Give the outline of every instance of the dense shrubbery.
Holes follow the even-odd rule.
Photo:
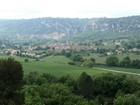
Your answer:
[[[140,68],[140,60],[136,59],[137,60],[131,60],[128,56],[124,58],[119,62],[119,59],[115,56],[111,56],[106,59],[106,64],[109,66],[115,66],[126,67],[139,68]]]
[[[84,62],[84,60],[81,55],[76,55],[72,57],[72,60],[76,62]]]
[[[138,100],[140,99],[140,96],[137,94],[140,89],[140,85],[136,80],[131,77],[126,75],[122,75],[112,74],[111,73],[107,74],[103,74],[102,76],[91,78],[91,76],[90,76],[84,72],[81,75],[78,80],[75,80],[68,75],[69,76],[63,76],[59,78],[56,78],[55,76],[48,74],[41,74],[41,75],[36,72],[31,72],[30,74],[26,75],[24,81],[25,85],[23,90],[25,93],[25,104],[28,105],[71,105],[75,104],[80,105],[97,105],[101,104],[114,105],[127,105],[123,103],[125,103],[128,101],[131,103],[135,102],[136,104],[134,105],[139,105],[140,103]]]
[[[89,60],[85,60],[82,65],[82,66],[89,67],[89,68],[93,67],[94,64],[93,61]]]
[[[22,65],[18,62],[11,58],[7,58],[9,59],[0,59],[0,105],[23,105],[24,101],[24,94],[19,90],[21,90],[23,77]]]
[[[13,59],[10,58],[5,60],[0,60],[0,104],[3,105],[57,105],[109,105],[140,105],[140,84],[138,81],[131,77],[126,75],[116,74],[106,73],[108,74],[102,74],[101,76],[93,77],[93,78],[85,72],[83,72],[80,76],[78,80],[73,79],[70,75],[63,76],[58,78],[50,74],[40,74],[37,72],[32,72],[26,75],[25,76],[23,81],[23,73],[21,64]]]
[[[75,65],[77,63],[73,62],[68,62],[69,65]]]
[[[106,59],[106,64],[109,66],[117,66],[119,62],[119,59],[117,57],[113,56],[109,57]]]

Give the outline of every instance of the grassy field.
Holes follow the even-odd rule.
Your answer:
[[[112,67],[102,66],[104,67],[100,67],[102,68],[114,70],[121,71],[129,72],[134,73],[139,73],[140,75],[140,69],[129,68],[117,67]]]
[[[58,77],[66,75],[70,75],[74,78],[80,77],[79,76],[80,74],[85,71],[87,74],[94,75],[99,75],[103,73],[106,73],[106,71],[97,70],[92,68],[87,68],[75,66],[69,65],[66,63],[71,60],[69,60],[69,59],[63,56],[50,56],[52,57],[45,58],[39,61],[25,62],[24,61],[23,66],[25,73],[26,74],[32,71],[38,71],[40,73],[49,73],[54,75]]]
[[[83,56],[84,60],[85,59],[95,58],[96,59],[96,63],[100,63],[105,64],[105,61],[107,57],[103,56],[102,58],[101,55],[102,54],[92,53],[94,54],[90,54],[90,56]]]
[[[98,63],[105,64],[106,58],[109,56],[101,56],[101,54],[100,54],[92,53],[94,54],[90,54],[90,56],[84,56],[84,60],[85,59],[95,58],[96,59],[96,63]],[[128,54],[119,54],[116,56],[120,59],[118,60],[122,60],[124,57],[129,56],[131,60],[140,59],[140,55],[132,54],[134,53],[130,53]]]
[[[107,73],[106,71],[96,70],[98,69],[88,68],[81,67],[69,65],[66,63],[71,60],[69,60],[69,59],[63,56],[51,56],[44,58],[39,61],[37,61],[33,59],[29,59],[29,62],[24,62],[24,59],[26,58],[22,58],[15,56],[11,56],[16,59],[14,60],[20,61],[23,66],[24,74],[29,74],[27,73],[36,71],[40,73],[49,73],[58,77],[66,75],[70,75],[74,78],[78,78],[81,73],[85,71],[87,74],[92,75],[101,75],[103,73]],[[0,58],[8,58],[8,56],[0,56]]]
[[[29,59],[29,62],[24,62],[25,58],[18,57],[16,56],[12,56],[15,60],[20,61],[23,66],[24,74],[29,74],[27,73],[36,71],[40,73],[49,73],[58,77],[66,75],[70,75],[74,78],[78,78],[81,73],[85,71],[88,74],[92,76],[97,75],[95,76],[100,75],[104,73],[106,73],[109,71],[103,71],[98,69],[88,68],[76,66],[68,65],[67,63],[71,60],[63,56],[51,56],[44,58],[39,61],[37,61],[33,59]],[[123,71],[135,73],[140,73],[140,70],[138,69],[125,68],[113,67],[104,67],[106,66],[102,67],[103,68],[111,69],[121,71]],[[4,55],[0,56],[0,58],[7,58],[10,56],[2,56]],[[100,59],[102,60],[102,57],[99,57],[101,58],[97,60],[101,60]]]

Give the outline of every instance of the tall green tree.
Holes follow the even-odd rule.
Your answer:
[[[119,59],[115,56],[111,56],[106,59],[106,64],[109,66],[117,66],[119,62]]]
[[[0,62],[0,105],[22,105],[24,101],[24,99],[23,95],[19,92],[22,86],[23,74],[22,65],[18,62],[11,58],[7,58],[9,59],[1,59]]]
[[[72,60],[76,62],[83,62],[84,60],[81,55],[76,55],[74,56],[73,56]]]
[[[127,67],[131,66],[131,58],[130,60],[129,56],[125,57],[120,63],[120,66]]]
[[[82,65],[86,67],[88,67],[92,68],[94,64],[91,60],[85,60]]]
[[[88,74],[87,76],[86,72],[83,72],[80,76],[78,84],[78,89],[80,94],[84,96],[86,98],[91,99],[93,95],[93,83],[92,79]]]
[[[132,60],[131,66],[135,68],[140,68],[140,60],[136,59],[137,60]]]

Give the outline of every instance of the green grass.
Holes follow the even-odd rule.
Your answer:
[[[100,75],[104,73],[107,73],[107,71],[103,71],[98,69],[88,68],[76,66],[70,65],[68,65],[68,62],[71,60],[63,56],[51,56],[44,58],[39,61],[37,61],[33,59],[29,59],[29,62],[24,62],[25,58],[18,57],[16,56],[12,56],[15,60],[20,61],[23,66],[24,74],[29,74],[27,73],[36,71],[40,73],[47,73],[57,76],[55,77],[60,77],[65,75],[69,75],[73,77],[74,78],[78,78],[81,73],[85,71],[88,74],[92,76],[95,75],[93,76],[97,75],[96,76]],[[107,67],[103,66],[102,68],[112,69],[114,70],[130,72],[136,73],[140,73],[140,69],[123,68],[117,67]],[[7,58],[10,56],[2,55],[1,54],[0,58]],[[101,58],[97,60],[103,60],[102,58],[104,57],[99,57]],[[97,57],[99,55],[92,55]]]
[[[84,60],[85,59],[95,58],[96,59],[96,63],[98,63],[105,64],[106,58],[109,56],[103,56],[102,58],[101,54],[92,53],[94,54],[90,54],[90,56],[84,56]],[[130,54],[118,54],[117,57],[118,57],[120,61],[127,56],[129,56],[131,60],[139,59],[140,61],[140,55],[137,55],[133,53],[128,53]]]
[[[99,75],[103,73],[106,73],[106,71],[101,71],[96,69],[96,70],[92,68],[87,68],[75,66],[69,65],[66,63],[71,60],[69,60],[69,59],[63,56],[53,56],[51,57],[45,58],[40,61],[34,61],[26,63],[23,63],[23,66],[25,73],[26,74],[32,71],[38,71],[40,73],[49,73],[54,75],[58,77],[66,75],[70,75],[74,78],[80,77],[79,76],[80,74],[85,71],[87,74],[94,75]]]
[[[95,58],[96,59],[96,63],[106,64],[105,63],[105,61],[107,57],[103,56],[102,58],[101,55],[102,54],[92,53],[94,54],[90,54],[90,56],[85,56],[82,58],[86,59]]]
[[[137,55],[133,53],[129,53],[127,54],[119,54],[117,55],[120,61],[121,60],[125,57],[128,56],[129,56],[131,60],[140,59],[140,55]]]
[[[15,60],[20,61],[23,66],[24,74],[29,74],[27,73],[36,71],[40,73],[47,73],[57,76],[55,77],[60,77],[65,75],[69,75],[74,78],[78,78],[81,73],[85,71],[87,74],[92,75],[101,75],[103,73],[108,73],[105,71],[103,71],[91,68],[87,68],[76,66],[68,65],[67,63],[71,60],[63,56],[52,56],[44,58],[39,61],[37,61],[33,59],[29,59],[29,62],[24,62],[24,60],[25,58],[18,57],[16,56],[12,56]],[[0,56],[0,58],[8,58],[8,56]]]
[[[140,75],[140,69],[129,68],[117,67],[111,67],[103,66],[102,68],[110,69],[120,71],[122,71],[134,73],[139,73]]]
[[[136,73],[140,74],[140,69],[127,68],[117,67],[113,67],[101,66],[102,67],[98,67],[100,68],[114,70],[119,71],[123,71],[127,72]],[[131,75],[131,76],[140,82],[140,76],[138,75]],[[129,73],[128,75],[130,75]]]

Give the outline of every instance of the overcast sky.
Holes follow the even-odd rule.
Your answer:
[[[19,19],[45,17],[61,17],[80,18],[84,18],[103,17],[119,17],[136,15],[140,15],[140,1],[138,0],[0,0],[0,18],[3,19]]]

